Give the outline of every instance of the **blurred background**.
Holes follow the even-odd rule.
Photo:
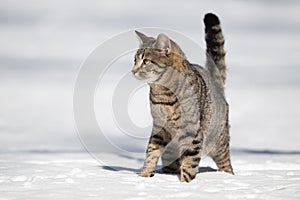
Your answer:
[[[272,0],[258,1],[249,1],[235,0],[223,1],[175,0],[171,1],[113,0],[106,1],[54,0],[41,1],[35,0],[20,1],[14,0],[0,0],[0,152],[15,151],[81,151],[83,148],[78,139],[73,118],[73,89],[81,64],[98,45],[115,35],[128,30],[144,27],[160,27],[176,30],[191,38],[204,48],[204,27],[202,21],[205,12],[214,12],[220,16],[225,36],[227,55],[226,59],[229,70],[226,93],[230,106],[230,112],[232,147],[239,149],[243,148],[256,150],[267,149],[282,151],[300,150],[300,133],[299,129],[300,117],[300,26],[299,1]],[[127,65],[129,71],[133,63],[132,58]],[[147,93],[141,92],[145,99],[148,100]],[[148,111],[142,117],[149,119]]]

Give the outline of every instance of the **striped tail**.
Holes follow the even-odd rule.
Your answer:
[[[224,43],[225,41],[222,32],[219,19],[215,14],[209,13],[207,14],[206,14],[204,18],[205,28],[205,37],[207,49],[206,48],[207,58],[207,62],[206,64],[209,71],[211,75],[219,84],[221,88],[224,88],[226,77],[226,72],[225,55],[226,53],[224,49]]]

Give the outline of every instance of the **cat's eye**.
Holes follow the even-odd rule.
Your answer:
[[[152,61],[148,59],[144,59],[143,62],[145,65],[149,65],[151,62]]]

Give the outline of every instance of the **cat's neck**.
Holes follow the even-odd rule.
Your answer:
[[[167,69],[159,80],[154,82],[150,84],[151,90],[156,91],[168,89],[172,91],[178,90],[177,89],[180,84],[181,87],[186,84],[190,84],[190,80],[194,73],[191,68],[191,64],[184,58],[180,60],[178,59],[174,59],[172,65],[173,66],[168,66]]]

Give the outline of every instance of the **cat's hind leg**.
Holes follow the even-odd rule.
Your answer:
[[[219,171],[223,171],[232,174],[234,174],[233,169],[231,163],[230,155],[229,136],[229,131],[227,127],[225,131],[225,137],[221,139],[221,141],[217,144],[215,149],[213,153],[211,154],[210,155],[212,159],[213,159],[217,166]]]

